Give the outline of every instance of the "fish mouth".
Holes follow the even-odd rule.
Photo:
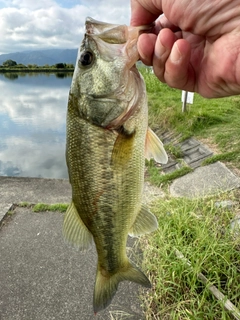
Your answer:
[[[139,54],[137,48],[137,41],[140,34],[144,32],[151,32],[153,25],[138,26],[136,27],[124,25],[114,24],[107,23],[95,20],[89,17],[88,17],[85,24],[86,30],[85,34],[87,38],[93,39],[96,43],[100,55],[107,57],[110,59],[114,59],[117,57],[125,57],[126,61],[127,67],[130,68],[139,60]]]
[[[95,101],[107,102],[116,103],[117,100],[116,99],[102,98],[94,98]]]

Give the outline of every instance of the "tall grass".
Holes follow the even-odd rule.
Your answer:
[[[202,199],[192,200],[181,198],[172,198],[158,201],[154,204],[152,210],[157,216],[159,223],[159,228],[152,237],[147,238],[145,246],[145,266],[153,283],[153,288],[148,295],[143,296],[147,319],[176,319],[209,320],[232,319],[230,312],[226,310],[221,302],[216,299],[208,289],[197,277],[200,272],[206,276],[211,284],[215,285],[236,307],[240,308],[240,253],[239,249],[240,239],[235,239],[229,225],[234,213],[228,209],[220,209],[215,206],[216,199]],[[180,251],[191,263],[190,268],[185,261],[177,257],[176,250]]]

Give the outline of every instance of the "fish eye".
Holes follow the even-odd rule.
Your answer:
[[[87,52],[82,53],[79,60],[80,67],[83,66],[83,67],[88,66],[92,64],[94,58],[93,57],[93,53],[89,51],[85,51]]]

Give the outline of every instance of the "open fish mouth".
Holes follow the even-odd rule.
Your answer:
[[[116,103],[117,101],[117,99],[105,98],[99,97],[94,98],[95,101],[107,102]]]
[[[129,27],[125,25],[114,24],[102,22],[94,19],[90,17],[86,17],[86,33],[89,35],[96,35],[103,40],[109,43],[121,44],[125,43],[128,39],[131,32],[135,32],[132,30],[138,30],[138,33],[148,32],[152,31],[153,28],[155,24],[145,25],[137,27]],[[109,39],[109,34],[111,34],[111,36]]]

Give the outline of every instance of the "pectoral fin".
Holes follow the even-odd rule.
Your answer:
[[[92,245],[93,241],[93,237],[81,219],[73,202],[72,201],[68,208],[64,219],[63,228],[63,234],[66,241],[72,245],[73,245],[81,250],[85,250],[87,249]]]
[[[133,225],[129,231],[129,235],[133,237],[135,237],[143,235],[147,233],[150,233],[154,231],[158,228],[158,223],[156,218],[149,210],[146,205],[142,205],[141,209],[135,220],[134,224]]]
[[[152,158],[157,162],[159,163],[166,164],[168,161],[168,157],[166,152],[163,146],[163,144],[154,132],[149,128],[148,128],[146,136],[145,149],[145,158],[149,160]]]
[[[119,170],[119,171],[126,166],[133,153],[133,149],[134,139],[135,133],[129,134],[130,135],[120,133],[117,137],[114,146],[112,153],[112,161],[111,163],[115,170]]]

